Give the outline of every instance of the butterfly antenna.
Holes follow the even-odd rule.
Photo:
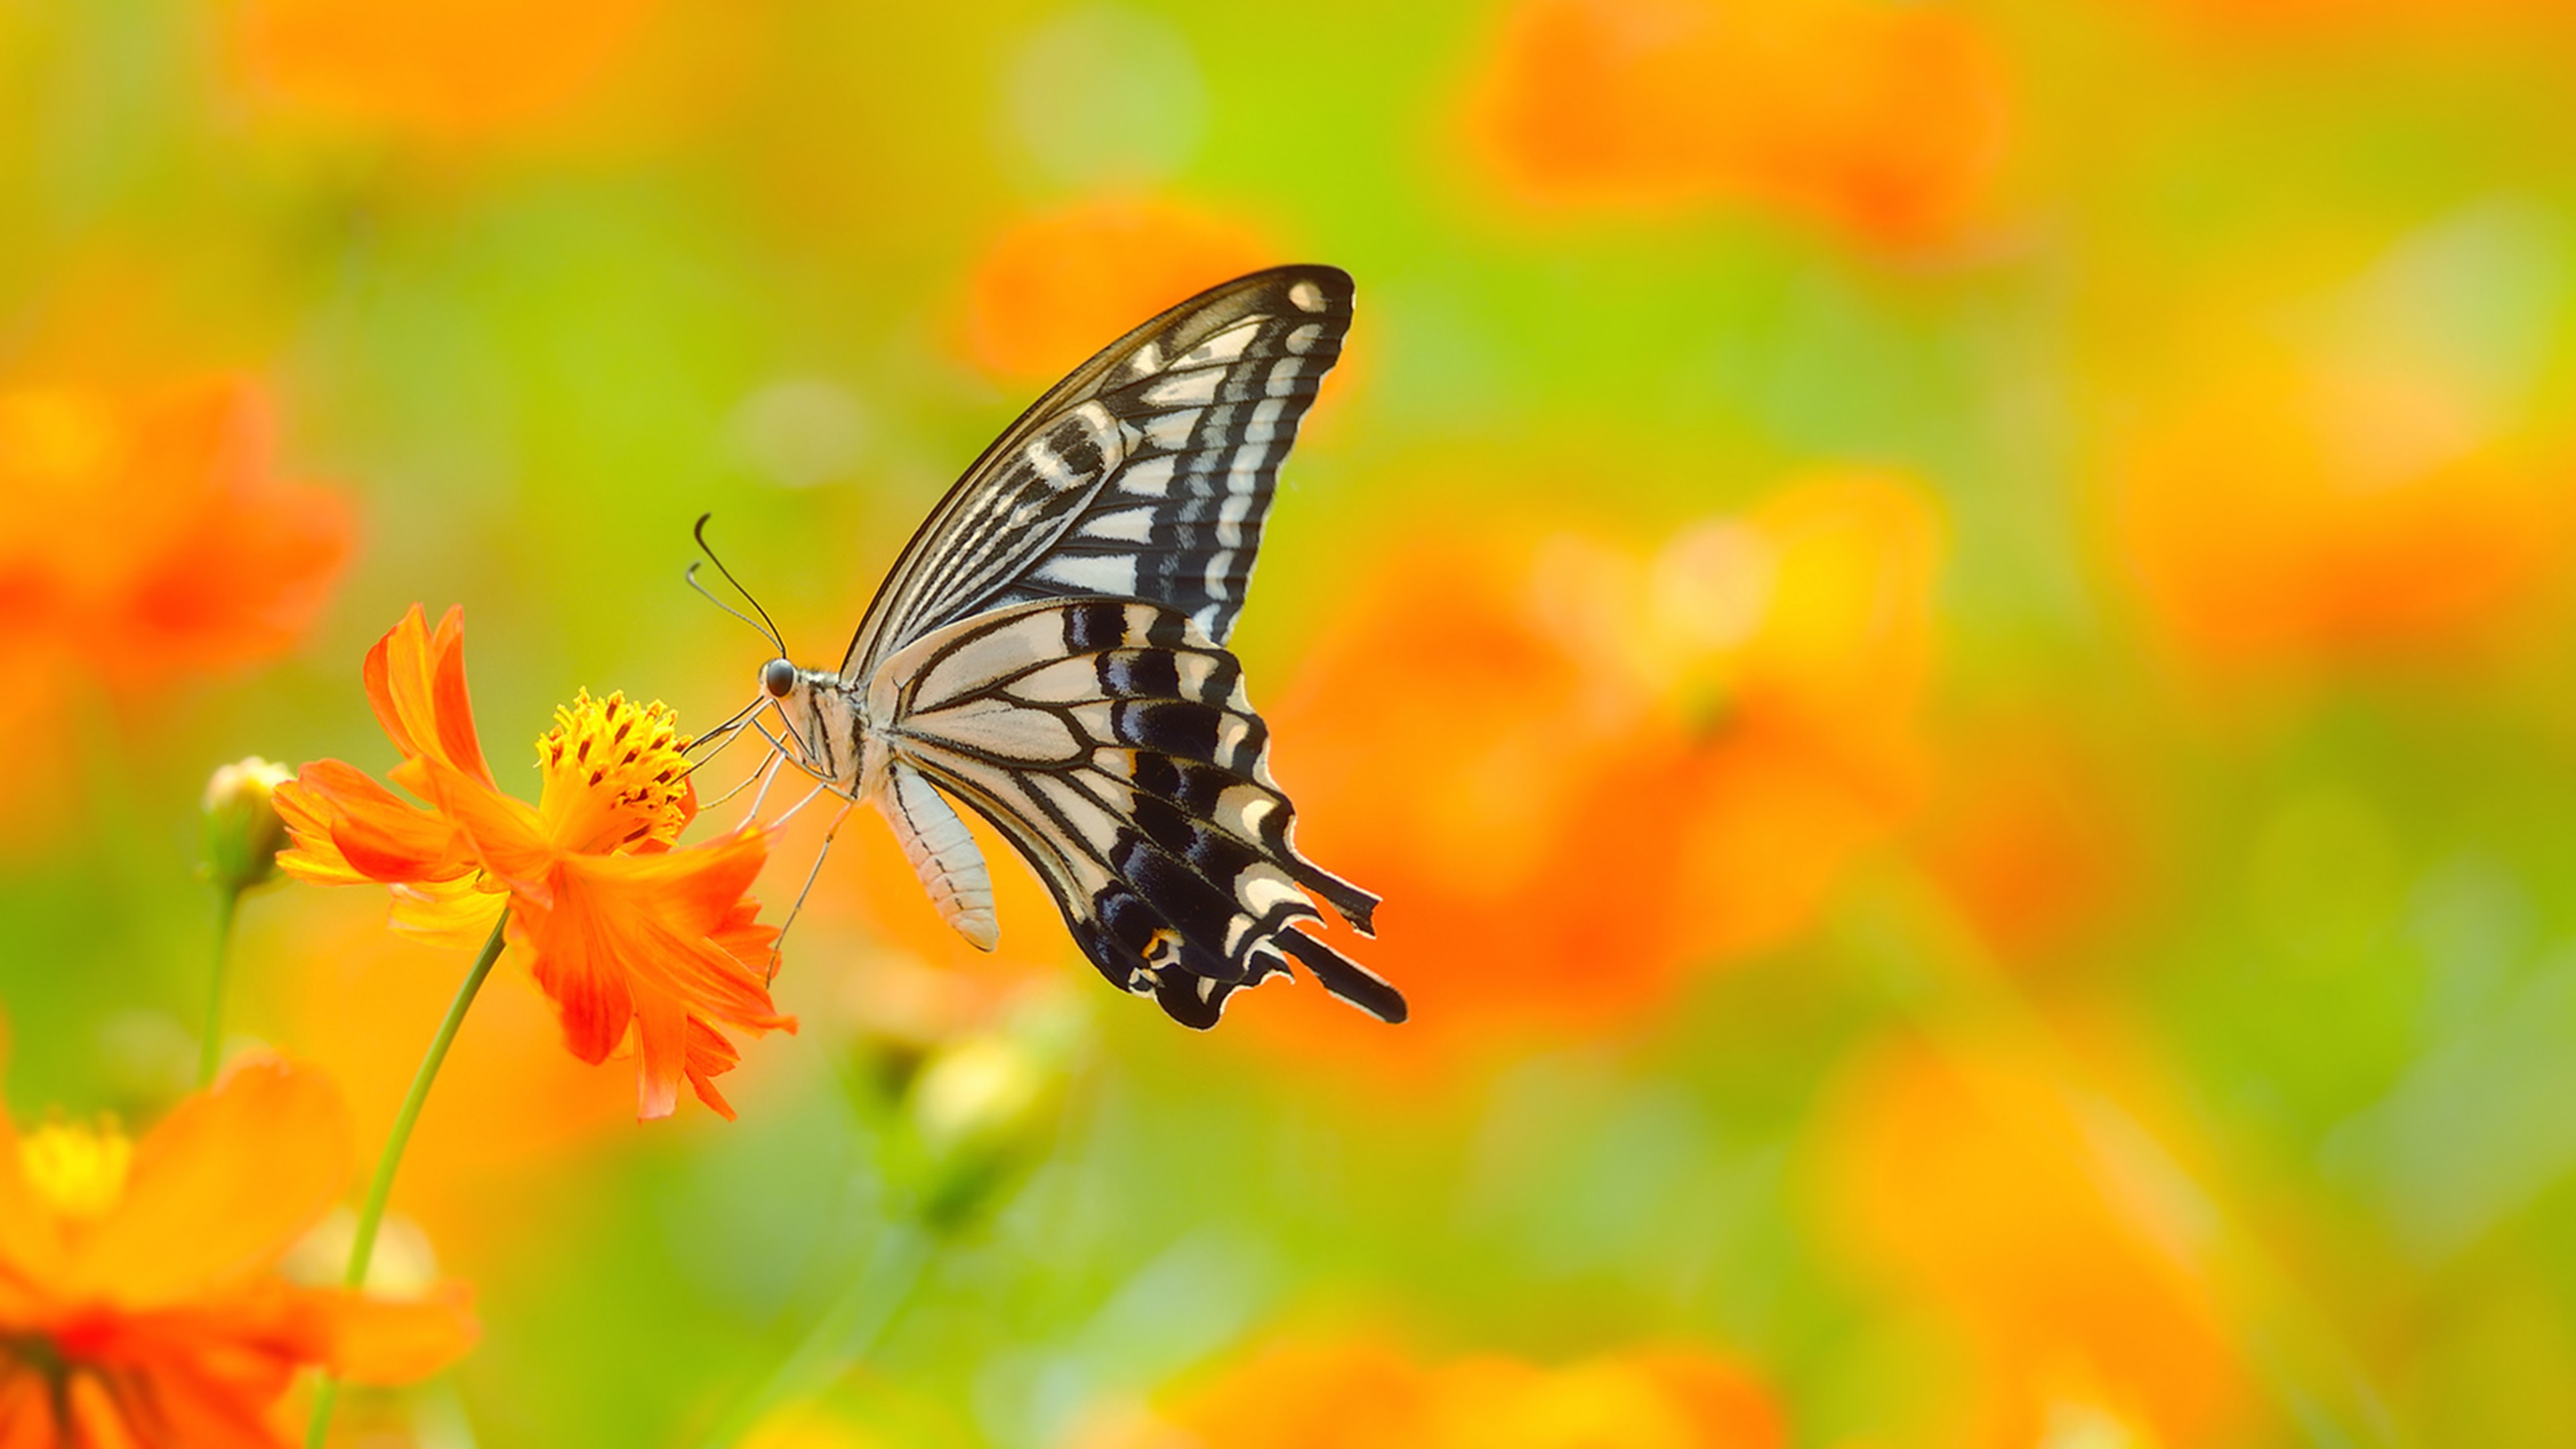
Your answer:
[[[782,658],[787,652],[783,635],[766,611],[721,561],[706,539],[704,531],[712,517],[711,513],[701,514],[693,528],[693,535],[705,556],[705,561],[712,564],[758,616],[757,620],[721,600],[696,580],[697,564],[692,564],[683,577],[688,585],[722,609],[764,633],[776,647]]]

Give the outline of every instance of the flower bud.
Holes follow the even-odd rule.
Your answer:
[[[234,894],[270,880],[277,872],[275,856],[287,844],[286,829],[273,803],[274,787],[294,777],[290,769],[255,756],[219,767],[209,780],[203,803],[202,871],[220,890]]]
[[[908,1084],[902,1103],[903,1133],[918,1213],[933,1228],[956,1228],[996,1203],[1046,1154],[1062,1114],[1074,1044],[1069,1026],[1044,1010],[1008,1029],[957,1037],[932,1049]]]

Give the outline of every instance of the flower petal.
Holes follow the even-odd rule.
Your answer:
[[[124,1198],[75,1245],[72,1271],[89,1291],[128,1310],[175,1303],[256,1272],[271,1263],[322,1216],[350,1176],[351,1128],[338,1091],[319,1071],[272,1057],[252,1057],[235,1066],[211,1092],[186,1099],[138,1144]]]
[[[0,1449],[57,1449],[58,1445],[50,1389],[41,1375],[22,1372],[0,1376]]]
[[[551,890],[546,877],[555,856],[536,808],[500,792],[445,763],[424,757],[398,772],[408,781],[416,781],[444,817],[453,822],[483,866],[517,891],[543,902]]]
[[[0,1271],[0,1279],[24,1280],[28,1286],[39,1286],[63,1259],[63,1241],[58,1221],[38,1200],[26,1178],[23,1156],[14,1126],[0,1112]],[[0,1308],[5,1308],[13,1293],[0,1297]],[[20,1284],[14,1280],[8,1286],[14,1290]],[[0,1435],[0,1446],[8,1441]]]
[[[727,1038],[707,1023],[694,1017],[689,1020],[685,1070],[688,1082],[702,1103],[728,1121],[735,1120],[736,1113],[711,1081],[713,1077],[732,1070],[740,1062],[739,1052]]]
[[[489,788],[496,788],[479,746],[464,674],[461,609],[452,606],[432,635],[416,602],[368,654],[363,674],[367,693],[383,729],[407,758],[434,758]]]
[[[422,944],[464,951],[475,951],[485,942],[510,899],[505,892],[488,888],[479,876],[444,882],[415,882],[395,886],[391,923],[394,930]]]
[[[66,1400],[73,1444],[78,1449],[143,1449],[140,1442],[130,1428],[124,1411],[109,1388],[97,1378],[83,1373],[72,1377],[67,1385]]]
[[[637,992],[634,1017],[638,1047],[638,1121],[665,1119],[676,1110],[679,1085],[684,1075],[690,1017],[686,1007],[677,999],[661,992]]]
[[[280,856],[280,867],[299,878],[321,884],[347,884],[361,880],[396,883],[454,879],[471,871],[473,860],[450,823],[406,801],[358,769],[335,759],[306,764],[295,780],[280,785],[274,797],[295,845]]]
[[[336,1375],[355,1382],[382,1385],[409,1382],[438,1371],[462,1356],[479,1339],[479,1327],[470,1309],[472,1293],[464,1284],[448,1283],[419,1300],[399,1301],[333,1290],[315,1294],[313,1306],[324,1315],[328,1331],[328,1368]]]
[[[586,1060],[601,1060],[633,1021],[639,1046],[639,1113],[650,1119],[673,1111],[684,1078],[710,1106],[727,1112],[708,1079],[735,1064],[730,1046],[712,1049],[690,1029],[794,1030],[794,1019],[777,1011],[765,985],[774,932],[756,922],[756,907],[743,898],[767,856],[767,835],[753,829],[710,843],[651,855],[565,857],[555,868],[550,906],[521,898],[517,910],[537,981],[561,1005],[569,1046]]]
[[[513,942],[534,952],[530,970],[540,986],[558,1006],[568,1051],[581,1060],[596,1066],[623,1043],[636,1010],[626,977],[595,932],[585,931],[579,912],[568,922],[564,912],[523,905],[514,918]]]

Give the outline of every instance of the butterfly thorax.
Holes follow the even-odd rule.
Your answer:
[[[882,781],[885,764],[883,747],[870,719],[865,690],[842,681],[834,672],[799,668],[789,691],[778,702],[791,731],[790,745],[802,765],[845,795],[859,796]]]

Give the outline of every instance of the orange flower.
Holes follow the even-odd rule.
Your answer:
[[[2009,966],[2029,965],[2060,958],[2071,948],[2091,941],[2132,902],[2145,861],[2140,805],[2127,785],[2137,772],[2116,770],[2093,740],[2033,707],[1950,731],[1957,742],[1946,751],[1942,794],[1917,844],[1929,875],[1990,950]]]
[[[220,381],[155,392],[115,393],[77,389],[0,388],[0,578],[0,748],[22,764],[17,778],[37,786],[64,778],[68,720],[85,685],[124,699],[167,689],[172,679],[237,668],[282,654],[303,633],[337,576],[352,541],[349,514],[336,494],[280,483],[274,474],[266,401],[247,384]]]
[[[2110,1441],[2185,1444],[2232,1442],[2250,1410],[2250,1386],[2213,1282],[2206,1206],[2146,1135],[2023,1056],[1995,1049],[1948,1052],[1906,1044],[1878,1052],[1855,1070],[1824,1125],[1827,1212],[1836,1237],[1895,1289],[1921,1302],[1951,1334],[1969,1369],[1949,1407],[1957,1432],[1914,1436],[1908,1442],[1973,1445],[2039,1442],[2064,1425],[2093,1422],[2132,1430]]]
[[[628,62],[663,9],[662,0],[563,0],[535,7],[502,0],[446,0],[440,4],[384,5],[358,0],[234,0],[220,10],[228,56],[246,91],[286,112],[331,124],[389,131],[435,141],[470,140],[554,122],[595,94]]]
[[[1004,231],[987,249],[968,281],[966,340],[974,360],[1002,378],[1018,382],[1051,382],[1138,323],[1195,292],[1283,259],[1250,230],[1226,220],[1168,202],[1108,197],[1021,221]]]
[[[2510,440],[2488,401],[2429,366],[2372,367],[2366,360],[2253,358],[2188,385],[2116,463],[2111,520],[2117,547],[2162,633],[2191,660],[2223,669],[2281,672],[2399,660],[2473,656],[2527,624],[2576,543],[2576,505],[2571,505],[2564,457],[2538,457]]]
[[[1781,1416],[1767,1391],[1736,1364],[1701,1349],[1679,1348],[1617,1354],[1552,1369],[1498,1356],[1479,1356],[1429,1366],[1382,1340],[1349,1339],[1335,1342],[1279,1344],[1257,1354],[1156,1416],[1103,1420],[1075,1440],[1079,1449],[1526,1449],[1780,1449],[1789,1442]]]
[[[2140,7],[2169,11],[2216,30],[2232,31],[2253,38],[2312,40],[2325,35],[2370,32],[2415,39],[2454,36],[2485,31],[2510,34],[2527,26],[2565,28],[2566,9],[2555,0],[2134,0]]]
[[[535,979],[557,1005],[569,1050],[594,1065],[632,1039],[639,1059],[639,1117],[669,1116],[683,1078],[714,1111],[733,1114],[710,1080],[739,1062],[720,1026],[755,1032],[795,1025],[775,1010],[766,988],[776,935],[745,896],[767,856],[768,834],[751,825],[704,845],[673,848],[697,808],[681,740],[664,708],[580,695],[539,743],[540,803],[533,807],[500,792],[483,758],[465,687],[460,611],[451,610],[433,635],[416,604],[367,656],[364,681],[379,720],[406,759],[390,777],[430,806],[415,806],[342,761],[315,761],[275,794],[295,844],[279,861],[287,873],[321,884],[386,883],[396,888],[398,925],[453,937],[476,937],[507,907],[511,944],[527,955]]]
[[[1281,778],[1300,805],[1301,839],[1387,897],[1368,954],[1416,1000],[1412,1025],[1382,1048],[1389,1063],[1434,1060],[1433,1043],[1493,1050],[1519,1034],[1598,1030],[1635,1021],[1669,998],[1689,967],[1776,947],[1808,926],[1858,853],[1886,837],[1913,807],[1922,768],[1914,718],[1929,666],[1930,606],[1940,527],[1917,484],[1877,474],[1826,474],[1797,481],[1746,514],[1687,529],[1646,561],[1575,538],[1520,552],[1430,543],[1400,552],[1273,712]],[[1365,1040],[1288,994],[1257,1018],[1294,1035],[1301,1049],[1366,1050]]]
[[[402,1383],[431,1373],[469,1348],[476,1331],[460,1287],[411,1304],[293,1285],[273,1275],[278,1260],[329,1210],[351,1169],[348,1125],[337,1094],[318,1072],[269,1057],[239,1062],[211,1092],[187,1099],[137,1144],[113,1127],[50,1123],[22,1137],[0,1120],[0,1390],[0,1444],[78,1449],[184,1444],[196,1449],[265,1449],[289,1442],[270,1418],[299,1368],[316,1367],[364,1383]]]
[[[2003,147],[2007,101],[1994,47],[1958,8],[1850,0],[1526,0],[1511,12],[1476,88],[1471,123],[1481,151],[1509,190],[1538,205],[1657,211],[1730,199],[1814,219],[1868,245],[1896,249],[1935,247],[1959,240],[1984,211]]]

